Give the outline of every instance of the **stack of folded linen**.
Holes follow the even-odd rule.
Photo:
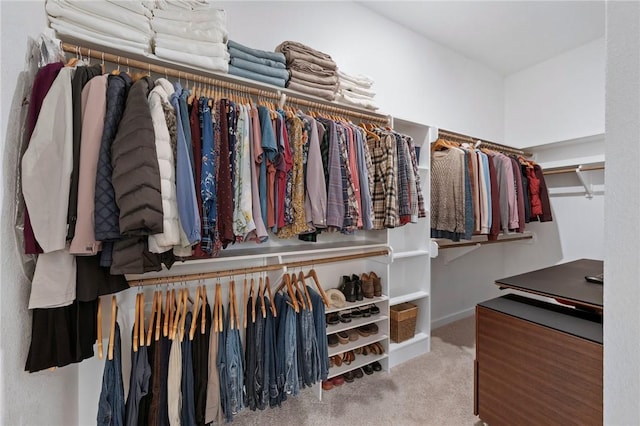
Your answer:
[[[159,0],[151,21],[151,26],[155,34],[154,40],[155,44],[154,52],[156,56],[174,62],[186,64],[208,70],[226,73],[228,69],[229,55],[226,44],[228,36],[226,11],[202,1]]]
[[[85,1],[63,0],[46,0],[46,10],[51,26],[58,34],[103,46],[112,47],[123,51],[141,54],[150,53],[152,34],[150,25],[151,11],[142,1]]]
[[[289,41],[285,41],[275,48],[276,51],[284,54],[289,72],[291,76],[287,86],[288,88],[323,98],[329,100],[334,100],[338,85],[337,67],[335,63],[328,54],[323,53],[313,49],[301,43]]]
[[[286,68],[286,63],[285,56],[281,53],[275,52],[271,52],[250,48],[229,39],[228,44],[228,48],[230,56],[229,74],[274,85],[280,87],[284,87],[289,79],[289,73]]]
[[[379,108],[373,99],[375,97],[375,93],[371,88],[374,82],[369,77],[362,75],[351,75],[341,70],[338,70],[339,88],[336,100],[356,106],[362,107],[373,110],[377,110]]]

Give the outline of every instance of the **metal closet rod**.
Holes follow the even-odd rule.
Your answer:
[[[498,151],[530,157],[534,154],[502,144],[483,140],[466,135],[443,129],[438,129],[438,137],[447,140],[453,140],[459,142],[465,142],[474,143],[480,141],[480,147],[484,147]]]
[[[140,70],[184,79],[246,94],[278,100],[282,98],[283,92],[271,88],[259,89],[242,84],[226,81],[206,75],[204,71],[199,73],[182,71],[161,65],[154,64],[130,58],[126,56],[114,54],[69,43],[61,42],[62,49],[66,52],[116,64],[135,68]],[[389,117],[380,115],[372,115],[352,110],[347,107],[339,107],[331,104],[307,100],[299,97],[286,95],[289,101],[296,104],[354,118],[366,120],[373,123],[389,124]]]
[[[153,285],[157,285],[217,278],[223,277],[249,275],[250,274],[279,270],[285,267],[290,268],[295,268],[330,263],[380,256],[385,256],[389,255],[389,250],[385,249],[341,256],[337,256],[313,259],[300,261],[286,262],[270,265],[242,268],[223,270],[210,272],[162,277],[147,278],[128,281],[130,287]]]

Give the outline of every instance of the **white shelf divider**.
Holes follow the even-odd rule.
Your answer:
[[[429,292],[422,290],[414,292],[403,295],[390,298],[390,302],[389,302],[391,306],[427,297],[429,297]]]
[[[412,345],[425,340],[429,339],[429,335],[425,333],[421,332],[415,334],[414,337],[405,341],[398,343],[391,341],[390,342],[389,352],[393,352]]]
[[[350,329],[359,327],[365,325],[382,321],[387,320],[388,316],[380,314],[376,314],[368,317],[364,317],[356,319],[352,319],[350,323],[343,323],[341,322],[337,324],[327,326],[326,331],[327,335],[336,333]]]
[[[328,374],[328,378],[331,378],[355,369],[360,368],[368,364],[370,364],[376,361],[380,361],[387,358],[388,354],[384,354],[376,355],[356,355],[355,360],[348,365],[344,363],[340,367],[335,366],[330,368]],[[384,368],[379,372],[374,372],[374,374],[383,372]]]
[[[325,310],[325,313],[329,313],[356,308],[356,307],[360,307],[372,304],[376,304],[384,301],[388,299],[387,295],[383,295],[379,297],[369,298],[365,298],[361,301],[351,302],[347,302],[345,306],[341,308],[330,308]]]
[[[364,337],[359,335],[359,339],[355,341],[351,341],[346,344],[340,344],[340,343],[336,346],[328,348],[328,353],[329,357],[347,352],[354,349],[368,345],[372,343],[378,342],[383,340],[387,338],[387,335],[383,333],[379,333]]]

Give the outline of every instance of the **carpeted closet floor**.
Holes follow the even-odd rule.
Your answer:
[[[298,398],[293,398],[285,402],[281,408],[253,412],[244,409],[233,421],[233,425],[303,425],[342,426],[363,425],[367,426],[388,425],[400,425],[469,426],[482,423],[473,414],[473,362],[475,351],[475,322],[472,316],[432,331],[431,352],[395,367],[390,374],[383,372],[373,374],[324,392],[322,402],[318,400],[312,389],[305,389]]]

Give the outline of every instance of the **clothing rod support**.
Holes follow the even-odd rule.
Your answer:
[[[113,54],[96,49],[92,49],[68,43],[62,41],[61,46],[64,51],[82,57],[90,57],[115,64],[119,66],[126,64],[128,68],[132,67],[148,73],[154,72],[161,75],[198,82],[223,89],[260,97],[268,98],[278,102],[282,101],[283,92],[275,88],[266,88],[260,89],[228,81],[207,75],[206,71],[183,71],[149,62],[133,59],[126,56]],[[319,101],[310,101],[294,95],[290,95],[285,98],[291,103],[319,109],[337,114],[381,124],[388,125],[390,120],[388,116],[377,114],[368,114],[350,109],[348,106],[339,106]]]
[[[299,261],[285,262],[276,264],[252,267],[215,271],[203,273],[178,275],[174,276],[148,278],[144,279],[129,280],[128,282],[130,287],[167,284],[179,282],[193,281],[232,276],[238,276],[271,271],[280,270],[284,268],[296,268],[321,264],[340,262],[379,256],[388,256],[390,252],[388,249],[384,249],[360,253]]]

